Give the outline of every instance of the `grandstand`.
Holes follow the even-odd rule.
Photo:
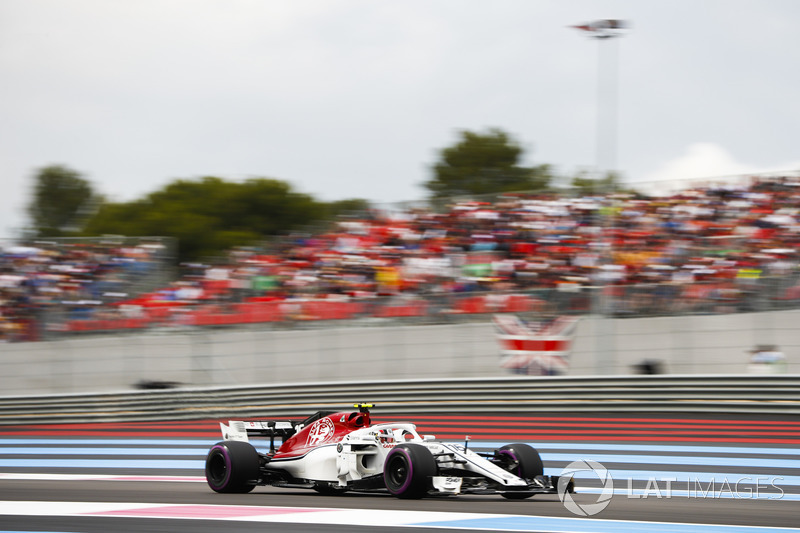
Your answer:
[[[620,317],[736,313],[800,307],[798,248],[800,241],[800,178],[794,175],[739,178],[738,183],[710,181],[665,196],[651,197],[628,193],[582,196],[571,194],[518,194],[501,196],[492,201],[457,200],[438,212],[418,206],[372,212],[362,217],[342,219],[334,228],[310,236],[296,236],[275,250],[233,250],[221,264],[188,265],[181,276],[175,276],[174,243],[162,238],[109,238],[6,244],[2,258],[2,333],[7,341],[33,341],[57,336],[176,327],[224,327],[260,324],[289,327],[296,323],[388,320],[430,324],[482,319],[492,313],[589,314]]]

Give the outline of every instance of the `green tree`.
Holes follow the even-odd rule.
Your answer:
[[[355,214],[362,214],[369,211],[372,207],[371,203],[367,199],[351,198],[331,202],[327,204],[328,217],[331,218]]]
[[[580,173],[573,178],[571,183],[572,187],[584,195],[604,195],[619,192],[629,192],[629,189],[624,189],[622,183],[620,175],[614,172],[608,172],[603,177],[597,178],[588,177],[585,173]]]
[[[96,196],[90,183],[77,172],[61,165],[53,165],[41,169],[34,176],[33,194],[27,210],[31,221],[31,229],[35,237],[55,237],[76,234],[95,209],[100,199]]]
[[[521,146],[506,133],[498,129],[491,129],[484,134],[465,130],[460,132],[460,139],[455,145],[440,150],[440,159],[433,168],[434,177],[423,185],[431,191],[433,198],[439,199],[453,196],[474,195],[543,189],[547,187],[551,178],[549,165],[542,165],[530,168],[519,165],[524,152]]]
[[[318,202],[308,195],[294,192],[289,184],[278,180],[258,178],[240,182],[228,182],[216,177],[207,177],[197,180],[177,180],[139,200],[127,203],[108,203],[102,206],[86,227],[85,235],[115,234],[133,236],[170,236],[179,239],[179,259],[186,260],[219,255],[233,247],[250,244],[326,217],[328,210],[326,204]]]

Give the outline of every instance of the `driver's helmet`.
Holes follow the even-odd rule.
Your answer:
[[[387,429],[381,429],[378,435],[378,438],[381,443],[394,443],[394,436],[391,430]]]

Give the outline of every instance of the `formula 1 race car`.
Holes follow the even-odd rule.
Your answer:
[[[313,489],[322,494],[336,494],[348,491],[386,491],[400,498],[420,498],[428,494],[453,495],[464,493],[499,494],[508,499],[522,499],[538,494],[553,494],[559,490],[573,492],[573,479],[543,475],[543,466],[538,451],[525,444],[509,444],[491,453],[477,453],[462,445],[435,441],[433,435],[420,436],[412,423],[384,423],[371,425],[370,404],[356,404],[358,411],[346,412],[320,411],[301,421],[230,421],[228,425],[220,424],[224,440],[214,445],[207,455],[205,470],[208,484],[214,491],[222,493],[247,493],[258,485]],[[250,437],[269,438],[269,451],[258,451],[250,442]],[[276,450],[276,438],[282,441]]]

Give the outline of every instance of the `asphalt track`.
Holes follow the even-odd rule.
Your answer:
[[[767,532],[800,527],[800,423],[797,417],[681,417],[654,414],[646,416],[570,416],[538,414],[527,416],[432,416],[416,418],[421,433],[432,433],[445,440],[460,440],[469,433],[471,448],[491,448],[510,441],[530,442],[540,449],[547,473],[558,474],[571,460],[588,459],[602,463],[614,477],[614,495],[607,507],[593,517],[577,517],[554,495],[513,502],[497,496],[466,496],[405,501],[382,494],[319,495],[312,491],[260,487],[248,495],[222,495],[211,492],[201,478],[205,450],[219,437],[216,422],[47,425],[24,427],[0,427],[0,531],[78,532],[111,531],[229,532],[252,531],[363,531],[367,532],[476,530],[513,531],[629,531],[713,532],[730,530]],[[591,473],[576,476],[578,491],[573,500],[580,505],[596,504],[602,483]],[[377,422],[394,421],[398,418],[375,416]]]

